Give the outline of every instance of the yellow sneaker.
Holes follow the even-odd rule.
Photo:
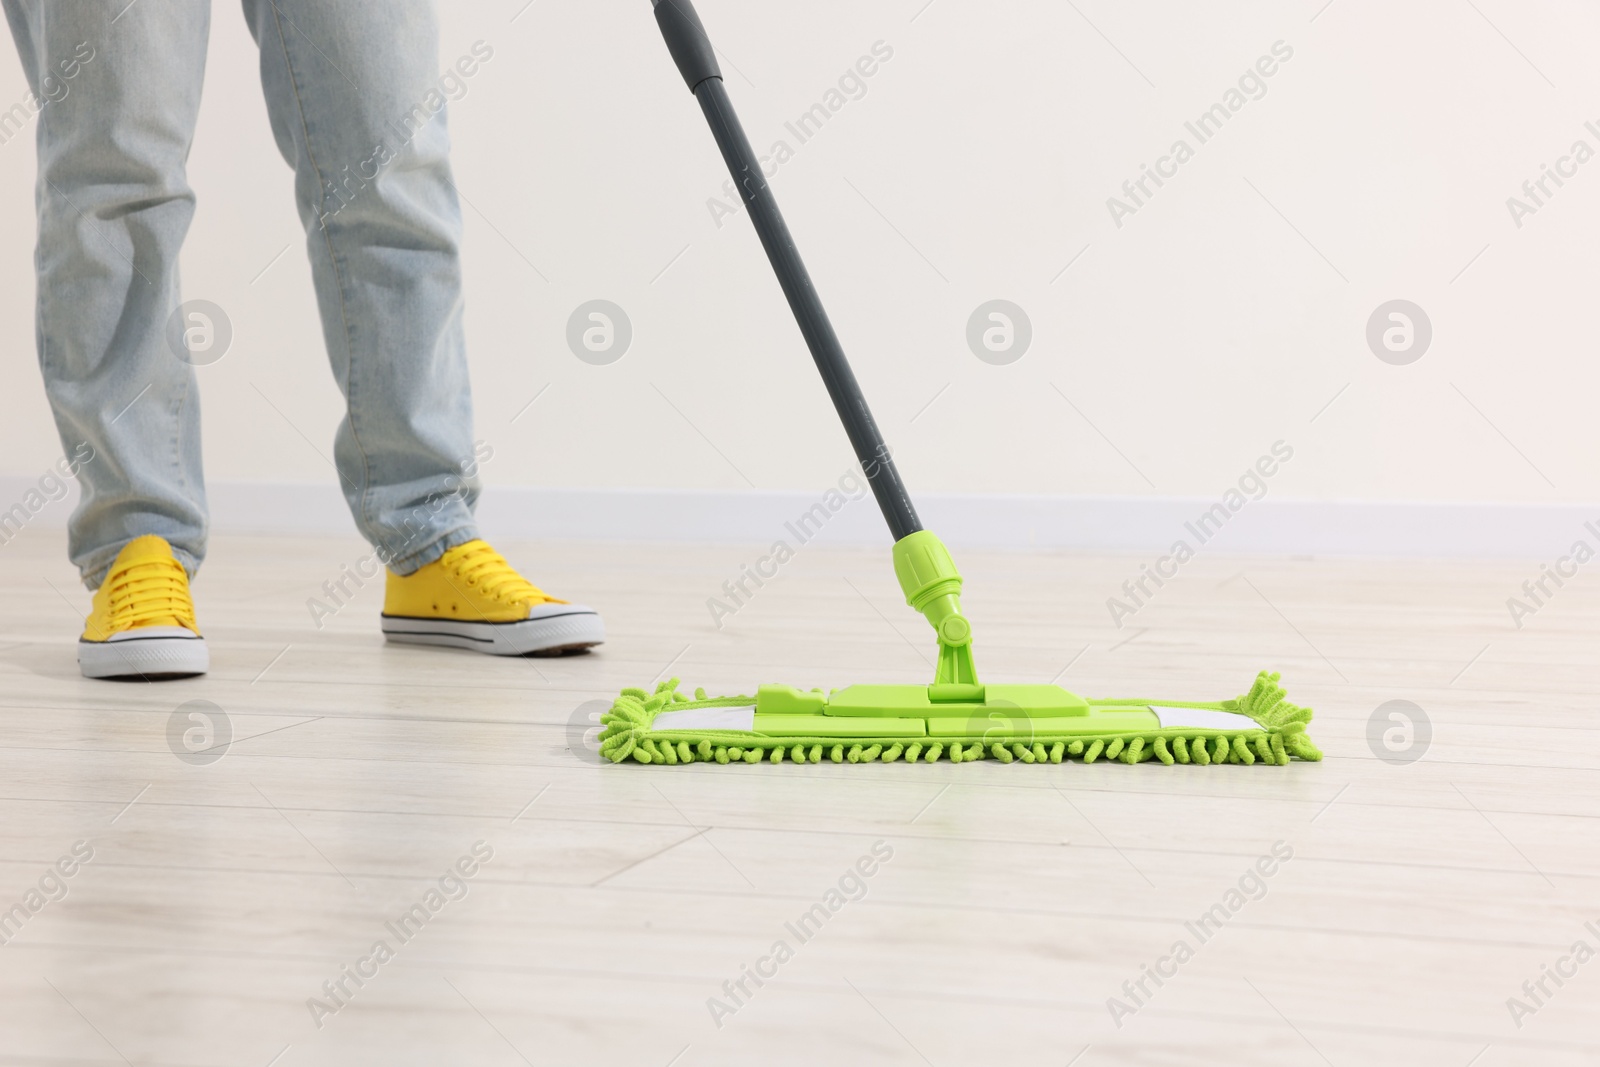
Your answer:
[[[78,660],[84,677],[158,679],[184,677],[205,673],[209,665],[208,650],[198,628],[186,572],[163,537],[148,535],[135,538],[121,550],[93,598],[93,606],[79,642]]]
[[[605,640],[603,619],[590,608],[551,597],[521,576],[498,552],[480,539],[447,550],[441,558],[405,577],[388,572],[381,626],[390,642],[442,645],[506,656],[551,656],[583,652]]]

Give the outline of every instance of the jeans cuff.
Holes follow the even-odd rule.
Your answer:
[[[436,561],[450,549],[480,538],[480,534],[474,524],[466,524],[442,532],[421,548],[389,559],[387,565],[389,570],[402,577],[409,575],[426,565]]]

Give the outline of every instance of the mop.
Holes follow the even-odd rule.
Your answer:
[[[934,680],[928,685],[857,684],[828,692],[762,684],[753,695],[709,697],[703,689],[684,695],[673,677],[648,690],[626,688],[601,718],[600,753],[611,761],[675,765],[696,763],[949,762],[1059,763],[1065,760],[1197,764],[1287,765],[1292,757],[1315,762],[1322,754],[1305,732],[1313,712],[1288,702],[1277,673],[1260,672],[1247,694],[1217,702],[1084,698],[1056,685],[980,683],[974,663],[971,626],[961,609],[962,577],[942,541],[921,523],[729,99],[712,46],[689,0],[653,0],[655,17],[677,66],[701,107],[894,538],[893,567],[908,604],[931,623],[939,646]]]

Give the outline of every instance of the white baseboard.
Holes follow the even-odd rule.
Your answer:
[[[1307,500],[1268,498],[1248,503],[1205,540],[1209,551],[1293,555],[1554,558],[1579,538],[1600,539],[1583,528],[1591,520],[1600,528],[1600,505]],[[761,543],[804,537],[834,544],[888,544],[889,536],[870,496],[852,500],[803,528],[796,525],[801,516],[824,500],[820,494],[797,491],[726,491],[494,487],[485,493],[478,511],[486,536],[503,540],[540,539]],[[1192,524],[1217,501],[1196,498],[932,493],[918,495],[923,523],[955,547],[1165,553],[1180,538],[1197,548],[1200,540]],[[352,534],[353,528],[341,494],[333,485],[218,481],[208,486],[215,532],[308,535]],[[28,524],[61,528],[75,501],[76,489],[65,499],[46,503]],[[19,501],[37,483],[24,477],[0,476],[0,511]]]

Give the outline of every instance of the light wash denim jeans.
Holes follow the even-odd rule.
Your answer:
[[[463,345],[459,206],[449,167],[446,117],[438,91],[438,27],[432,0],[244,0],[245,15],[258,45],[267,110],[279,149],[296,173],[295,189],[333,374],[348,404],[334,441],[334,461],[357,527],[395,571],[407,574],[476,535],[472,511],[477,497],[468,374]],[[83,498],[70,519],[69,555],[94,589],[123,545],[144,533],[164,536],[192,574],[204,557],[208,523],[195,370],[168,342],[169,322],[179,304],[178,255],[196,205],[185,172],[201,94],[210,24],[210,0],[2,0],[36,99],[38,160],[37,343],[47,393],[67,455],[86,442],[96,457],[78,471]]]

